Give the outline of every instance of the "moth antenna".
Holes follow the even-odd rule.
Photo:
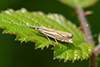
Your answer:
[[[49,41],[51,42],[51,41],[48,36],[46,36]]]
[[[36,27],[30,26],[28,27],[35,29],[36,29]]]
[[[37,30],[38,28],[39,27],[30,26],[29,27]]]

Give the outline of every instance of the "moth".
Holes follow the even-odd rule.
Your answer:
[[[46,37],[50,40],[48,37],[48,36],[55,39],[55,40],[58,44],[57,40],[64,42],[71,43],[73,43],[72,39],[73,35],[73,34],[66,32],[56,30],[47,28],[45,27],[37,27],[29,26],[29,27],[34,29],[37,30],[38,30],[38,32],[43,34],[47,36]]]

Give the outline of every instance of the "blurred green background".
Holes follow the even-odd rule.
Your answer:
[[[44,48],[44,50],[38,49],[36,50],[34,49],[35,47],[34,43],[30,42],[25,43],[24,41],[22,44],[18,41],[15,41],[16,36],[14,35],[6,34],[2,34],[3,30],[4,29],[0,29],[0,67],[89,67],[89,59],[81,61],[79,60],[80,61],[75,61],[75,63],[72,63],[72,61],[67,61],[65,64],[62,59],[61,61],[57,60],[59,59],[53,60],[53,51],[49,49],[53,47],[51,46],[47,49],[48,48]],[[25,8],[29,11],[31,12],[32,11],[41,11],[47,14],[48,13],[56,13],[64,15],[67,19],[71,21],[78,26],[80,26],[80,24],[76,16],[76,13],[74,9],[61,3],[57,0],[26,0],[28,1],[24,0],[0,0],[0,11],[6,10],[11,8],[15,10],[22,9],[20,8]],[[94,5],[90,7],[84,9],[85,11],[89,10],[93,11],[93,14],[86,16],[87,19],[91,28],[92,33],[94,40],[95,43],[98,44],[97,38],[100,31],[99,32],[100,26],[100,1],[98,0],[98,2]],[[100,63],[99,61],[98,67],[100,67]]]

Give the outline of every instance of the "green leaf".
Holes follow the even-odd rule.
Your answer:
[[[76,6],[87,7],[88,7],[96,3],[98,1],[96,0],[60,0],[61,2],[75,8]]]
[[[17,35],[16,40],[22,41],[20,42],[27,41],[31,41],[36,43],[36,48],[40,48],[42,49],[46,46],[47,48],[50,44],[54,46],[52,49],[54,50],[54,56],[55,54],[54,58],[63,59],[66,61],[70,59],[72,59],[74,62],[76,59],[80,59],[84,60],[82,59],[88,58],[91,53],[93,49],[93,46],[91,44],[87,43],[85,43],[85,37],[83,33],[73,24],[69,21],[65,19],[62,15],[55,14],[51,14],[45,15],[44,13],[40,12],[29,12],[25,9],[20,9],[22,10],[13,11],[12,9],[5,11],[4,10],[1,14],[0,12],[0,27],[6,29],[2,32],[5,33],[9,33]],[[38,32],[38,31],[28,27],[30,26],[36,26],[40,27],[40,26],[49,28],[58,30],[68,32],[73,34],[73,43],[71,44],[72,43],[67,43],[59,41],[58,40],[58,44],[55,42],[53,38],[50,38],[51,41],[48,40],[45,35],[42,34]]]

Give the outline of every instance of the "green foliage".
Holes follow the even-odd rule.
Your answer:
[[[100,45],[100,33],[98,36],[98,41]]]
[[[86,43],[84,34],[73,24],[69,21],[65,19],[62,15],[55,14],[51,14],[45,15],[44,13],[40,12],[29,12],[25,9],[17,10],[19,11],[14,11],[12,9],[5,11],[1,12],[0,17],[0,27],[6,29],[2,32],[5,33],[9,33],[17,35],[16,40],[20,40],[21,42],[26,41],[31,41],[36,43],[36,48],[39,48],[43,49],[46,45],[47,48],[50,44],[54,46],[52,49],[55,51],[54,54],[55,55],[54,58],[63,59],[66,61],[70,59],[71,60],[75,61],[77,58],[77,60],[79,59],[84,60],[82,59],[88,58],[91,53],[93,49],[93,46],[91,44],[87,43]],[[53,40],[55,39],[51,39],[51,42],[47,39],[45,35],[38,33],[38,31],[28,27],[30,26],[34,26],[45,27],[58,30],[63,31],[65,31],[73,34],[73,41],[72,45],[71,43],[60,42],[59,40],[58,44]]]
[[[75,7],[77,6],[86,7],[90,6],[96,3],[97,0],[60,0],[61,2],[70,6]]]

